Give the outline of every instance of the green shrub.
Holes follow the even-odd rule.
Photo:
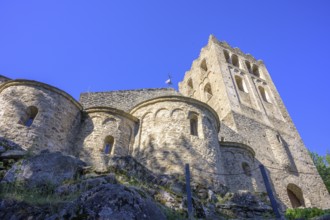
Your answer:
[[[330,209],[326,210],[324,210],[316,208],[298,208],[296,209],[287,209],[285,215],[285,216],[288,220],[303,219],[310,219],[314,217],[321,216],[326,214],[330,214]]]

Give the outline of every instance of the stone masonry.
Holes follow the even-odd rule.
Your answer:
[[[186,72],[183,81],[179,83],[179,93],[172,88],[82,93],[79,102],[62,90],[40,82],[25,80],[13,80],[0,75],[0,138],[7,139],[33,154],[39,153],[43,150],[56,151],[81,158],[97,172],[106,172],[112,156],[132,156],[152,172],[159,174],[183,175],[185,163],[190,163],[192,180],[213,189],[224,185],[232,192],[245,192],[262,193],[266,190],[258,166],[262,163],[266,168],[277,200],[283,209],[302,206],[309,207],[330,208],[330,197],[283,103],[263,62],[230,46],[224,42],[220,42],[211,35],[208,44],[202,49],[199,57],[193,62],[190,70]]]
[[[265,166],[271,179],[276,196],[283,208],[303,206],[312,207],[330,207],[330,197],[288,113],[263,62],[255,59],[250,55],[242,52],[237,48],[232,48],[225,42],[219,42],[214,36],[210,36],[208,44],[202,49],[199,58],[194,61],[190,69],[185,75],[183,81],[179,83],[179,89],[182,94],[202,101],[211,106],[217,113],[220,119],[221,127],[219,134],[220,148],[225,161],[225,169],[235,170],[230,161],[236,160],[236,172],[243,167],[243,163],[247,163],[252,169],[260,164]],[[245,189],[260,191],[262,187],[259,171],[255,170],[251,175],[251,186],[247,187],[247,181],[237,181],[233,182],[235,178],[227,178],[227,184],[232,190]],[[231,149],[228,155],[228,143],[240,146],[248,146],[255,154],[254,158],[251,158],[253,154],[243,153],[236,152]]]

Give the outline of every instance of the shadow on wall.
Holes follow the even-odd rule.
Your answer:
[[[289,146],[287,142],[282,138],[281,138],[283,146],[284,149],[289,159],[290,163],[290,167],[287,168],[290,173],[291,174],[297,176],[299,176],[299,173],[295,163],[291,152],[288,146]]]
[[[206,160],[205,155],[201,152],[199,152],[191,146],[194,146],[191,140],[183,135],[178,136],[178,138],[169,139],[164,141],[158,144],[154,135],[150,133],[142,143],[139,152],[136,152],[135,157],[140,163],[144,164],[155,173],[160,174],[183,175],[186,163],[190,163],[190,169],[193,182],[194,180],[205,185],[215,186],[224,184],[217,181],[217,176],[211,174],[215,172],[205,172],[211,168],[216,168],[216,164],[210,162]]]
[[[41,138],[36,135],[30,135],[36,133],[38,129],[33,125],[40,122],[38,116],[33,124],[28,125],[33,127],[27,129],[25,123],[25,119],[27,116],[27,112],[29,105],[27,105],[21,101],[16,99],[10,98],[8,102],[7,100],[2,107],[3,114],[1,118],[0,127],[0,135],[4,137],[9,139],[14,142],[20,142],[16,144],[23,145],[25,149],[31,149],[38,148],[42,146],[34,146]],[[17,130],[19,130],[20,135],[14,135],[17,134]],[[6,99],[5,95],[2,99]]]
[[[91,117],[87,114],[84,114],[82,122],[81,120],[80,131],[78,135],[77,135],[75,156],[79,157],[81,159],[96,169],[100,168],[104,169],[107,165],[109,161],[109,154],[105,154],[105,153],[100,151],[100,149],[104,146],[86,146],[85,142],[88,137],[93,134],[94,129],[95,131],[95,126],[93,121]]]

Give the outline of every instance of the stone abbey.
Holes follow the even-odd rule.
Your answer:
[[[261,163],[265,166],[277,201],[283,208],[300,207],[309,207],[330,208],[330,197],[283,103],[263,62],[230,46],[224,42],[219,42],[214,36],[210,36],[208,43],[201,51],[199,58],[194,60],[190,69],[179,84],[179,92],[169,88],[163,89],[151,89],[82,93],[79,102],[62,90],[40,82],[19,79],[15,81],[0,75],[0,137],[10,140],[35,154],[43,150],[58,151],[81,158],[98,172],[106,172],[109,158],[114,155],[119,156],[130,155],[154,173],[183,174],[185,164],[189,162],[193,179],[214,188],[225,185],[232,192],[242,191],[265,192],[264,182],[258,168]]]

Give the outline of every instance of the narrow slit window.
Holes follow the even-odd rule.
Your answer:
[[[227,63],[232,63],[230,61],[230,57],[228,51],[224,50],[224,55]]]
[[[207,64],[206,65],[206,61],[204,58],[203,61],[202,61],[200,66],[202,70],[204,70],[206,73],[208,71]]]
[[[238,55],[233,54],[231,58],[232,60],[232,64],[237,67],[239,68],[239,60],[237,56]]]
[[[242,77],[238,76],[235,76],[235,78],[236,84],[239,90],[243,92],[248,93],[248,91],[246,87],[245,83]]]
[[[190,134],[194,136],[198,136],[198,119],[197,115],[192,115],[190,118]]]
[[[279,143],[282,143],[282,140],[280,135],[278,133],[276,136]]]
[[[38,108],[34,106],[29,106],[31,107],[28,107],[26,111],[26,115],[20,120],[22,122],[19,122],[27,127],[30,127],[33,123],[38,113]]]
[[[112,136],[108,136],[105,138],[104,145],[104,154],[111,154],[113,148],[114,142],[114,138]]]

